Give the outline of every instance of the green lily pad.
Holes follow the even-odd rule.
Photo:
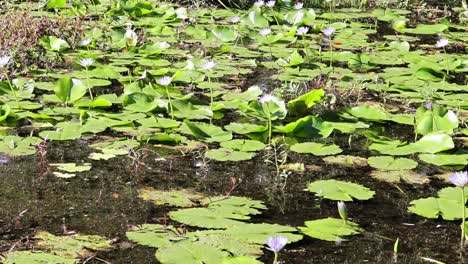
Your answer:
[[[292,151],[300,153],[305,153],[312,154],[317,156],[332,155],[337,154],[342,152],[342,149],[338,146],[333,144],[329,145],[320,144],[320,143],[311,142],[307,142],[305,143],[300,143],[292,145],[290,149]]]
[[[72,258],[68,258],[40,251],[33,251],[35,252],[27,251],[14,251],[8,253],[5,257],[1,257],[2,263],[7,264],[75,264],[77,259]]]
[[[362,167],[364,166],[368,166],[368,164],[367,159],[361,157],[348,155],[338,155],[336,156],[329,156],[322,158],[326,163],[331,164],[338,164],[344,166],[358,166]]]
[[[139,190],[139,198],[144,199],[142,200],[150,201],[157,205],[167,205],[179,207],[191,207],[196,205],[196,201],[198,201],[205,197],[203,194],[194,192],[190,190],[174,190],[168,191],[156,190],[150,187],[146,187]]]
[[[390,156],[379,156],[375,157],[369,157],[368,160],[369,165],[372,167],[383,170],[406,170],[413,169],[417,167],[418,163],[410,159],[404,158],[394,158]]]
[[[353,183],[335,180],[321,180],[310,183],[307,187],[307,190],[311,192],[316,193],[316,195],[327,199],[339,201],[352,201],[353,199],[362,200],[366,200],[370,199],[374,196],[375,192],[361,185]]]
[[[300,231],[309,236],[315,238],[322,240],[335,242],[340,241],[347,240],[342,237],[345,236],[349,236],[359,234],[364,230],[356,224],[350,221],[346,221],[346,222],[341,219],[331,218],[327,218],[325,219],[321,219],[310,221],[305,222],[306,227],[299,227]]]
[[[229,149],[241,151],[246,152],[253,152],[264,149],[266,146],[265,144],[259,141],[254,140],[234,139],[234,140],[223,142],[220,143],[221,147]]]

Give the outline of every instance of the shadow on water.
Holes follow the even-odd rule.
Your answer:
[[[304,189],[309,182],[320,179],[341,179],[362,184],[376,191],[376,197],[368,201],[348,203],[349,217],[367,231],[362,235],[353,237],[348,241],[333,243],[305,237],[302,241],[289,245],[281,254],[281,259],[288,263],[394,263],[393,246],[397,237],[401,240],[397,263],[422,263],[419,257],[427,257],[448,263],[465,263],[459,252],[459,227],[457,223],[439,220],[426,220],[407,212],[408,202],[414,199],[434,195],[443,185],[436,181],[423,186],[383,183],[368,176],[370,169],[343,167],[325,164],[320,158],[290,154],[289,161],[319,166],[317,170],[289,175],[285,185],[278,183],[275,170],[269,164],[264,162],[261,153],[252,161],[223,163],[211,161],[205,167],[200,165],[196,156],[167,155],[165,159],[153,153],[144,160],[145,166],[141,171],[142,185],[167,190],[171,189],[190,188],[209,194],[223,194],[230,188],[231,176],[242,181],[233,194],[264,200],[269,208],[261,215],[253,217],[252,222],[268,222],[301,227],[305,221],[328,217],[338,217],[335,202],[319,199]],[[98,253],[99,258],[114,263],[158,263],[154,257],[154,249],[130,244],[124,237],[128,226],[146,223],[160,223],[167,213],[175,208],[153,206],[137,198],[137,188],[134,177],[130,171],[131,162],[128,157],[123,156],[106,161],[92,161],[92,171],[80,173],[74,178],[66,179],[58,178],[50,174],[41,180],[37,178],[38,170],[36,157],[16,158],[1,167],[0,180],[2,191],[0,198],[0,246],[2,252],[8,251],[13,245],[17,248],[27,248],[35,231],[44,230],[57,234],[63,233],[63,226],[83,234],[99,234],[115,240],[118,249]],[[85,162],[90,151],[83,143],[73,142],[64,144],[49,144],[49,162]],[[271,264],[272,254],[266,251],[261,260]],[[350,150],[350,155],[359,150],[357,146]],[[103,263],[91,259],[90,263]]]

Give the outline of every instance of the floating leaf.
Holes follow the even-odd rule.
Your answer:
[[[167,205],[179,207],[191,207],[196,205],[195,202],[200,200],[204,198],[203,194],[194,192],[190,190],[174,190],[168,191],[156,190],[149,187],[139,189],[139,193],[138,197],[142,199],[147,201],[151,201],[157,205]]]
[[[58,170],[61,170],[67,172],[80,172],[87,171],[91,169],[91,164],[89,163],[85,163],[82,165],[78,165],[75,163],[52,163],[49,165],[54,166],[56,166]]]
[[[417,167],[418,163],[410,159],[404,158],[394,158],[390,156],[379,156],[375,157],[369,157],[368,160],[369,165],[372,167],[384,170],[406,170],[413,169]]]
[[[359,234],[363,231],[357,224],[350,221],[346,221],[346,222],[341,219],[332,218],[328,218],[324,219],[320,219],[311,221],[306,221],[305,224],[306,227],[299,227],[300,231],[311,237],[327,241],[331,241],[333,242],[347,240],[342,237],[345,236],[349,236]]]
[[[221,147],[230,149],[235,150],[243,151],[244,152],[252,152],[264,149],[266,145],[263,143],[259,141],[254,140],[234,139],[234,140],[223,142],[220,143]]]
[[[468,154],[419,154],[419,159],[427,163],[433,164],[439,166],[464,166],[468,165]]]
[[[415,200],[411,201],[408,210],[411,212],[427,218],[437,218],[440,216],[445,220],[454,220],[462,218],[462,208],[465,208],[465,214],[468,215],[468,209],[465,207],[466,199],[468,199],[468,189],[465,187],[465,203],[461,203],[461,195],[462,189],[457,187],[449,187],[443,189],[438,192],[438,197],[432,197]]]
[[[375,170],[371,172],[370,176],[377,179],[387,182],[396,183],[403,181],[408,183],[417,184],[424,184],[429,182],[429,178],[411,170]]]
[[[322,158],[326,163],[331,164],[337,164],[345,166],[368,166],[368,164],[367,159],[361,157],[348,155],[339,155],[335,156],[330,156]]]
[[[38,251],[31,252],[29,251],[14,251],[8,253],[5,257],[1,257],[2,263],[7,264],[76,264],[76,259],[72,258],[68,258],[56,255],[49,253]]]
[[[307,142],[305,143],[300,143],[292,145],[290,149],[292,151],[300,153],[307,153],[312,154],[318,156],[328,155],[332,155],[337,154],[342,152],[341,148],[334,144],[328,145],[312,142]]]
[[[216,264],[221,263],[222,259],[227,256],[227,252],[221,250],[209,245],[198,242],[184,241],[177,243],[173,243],[159,249],[156,253],[156,257],[161,263],[166,264],[178,264],[182,263],[187,264],[198,264],[202,263],[211,264]]]
[[[76,258],[89,255],[90,254],[86,249],[97,250],[106,250],[111,248],[111,241],[104,238],[105,237],[94,235],[79,235],[79,234],[67,236],[56,236],[47,232],[40,232],[35,235],[36,240],[38,238],[37,246],[42,249],[46,249],[52,253],[63,257],[72,258]]]
[[[375,192],[361,185],[353,183],[341,181],[333,180],[320,180],[310,183],[307,187],[308,191],[316,193],[316,195],[327,199],[341,201],[352,201],[353,199],[362,200],[368,200],[374,196]]]

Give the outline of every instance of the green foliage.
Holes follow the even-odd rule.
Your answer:
[[[366,200],[370,199],[374,196],[375,192],[365,187],[358,184],[347,182],[335,180],[320,180],[311,183],[307,186],[307,190],[311,192],[316,193],[316,195],[327,199],[339,201],[352,201],[353,199],[362,200]]]
[[[404,158],[394,158],[390,156],[378,156],[376,157],[370,157],[368,158],[368,162],[370,166],[378,169],[387,170],[398,170],[413,169],[417,167],[418,163],[410,159]]]
[[[307,142],[305,143],[300,143],[292,145],[290,149],[295,152],[302,153],[307,153],[312,154],[318,156],[328,155],[332,155],[337,154],[342,152],[341,148],[334,144],[328,145],[312,142]]]
[[[331,218],[327,218],[325,219],[321,219],[310,221],[305,222],[306,227],[299,227],[300,231],[309,236],[318,239],[333,242],[347,240],[342,237],[344,236],[349,236],[359,234],[363,231],[357,224],[350,221],[346,221],[346,222],[341,219]]]
[[[441,217],[445,220],[454,220],[462,218],[462,208],[465,208],[465,214],[468,213],[468,209],[465,207],[466,199],[468,192],[467,188],[464,189],[465,195],[465,203],[461,203],[461,195],[462,189],[457,187],[450,187],[442,189],[438,193],[438,197],[432,197],[419,199],[411,201],[408,210],[413,213],[428,218],[437,218]]]

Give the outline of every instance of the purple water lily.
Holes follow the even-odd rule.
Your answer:
[[[448,180],[449,181],[453,184],[455,185],[463,188],[464,187],[468,184],[468,172],[466,171],[459,171],[461,172],[456,172],[449,177]]]
[[[429,110],[432,110],[433,104],[432,102],[429,102],[425,104],[425,108]]]
[[[276,253],[277,253],[282,249],[284,248],[288,241],[288,238],[283,236],[273,236],[275,237],[271,237],[267,240],[267,244],[270,248],[270,249]]]

